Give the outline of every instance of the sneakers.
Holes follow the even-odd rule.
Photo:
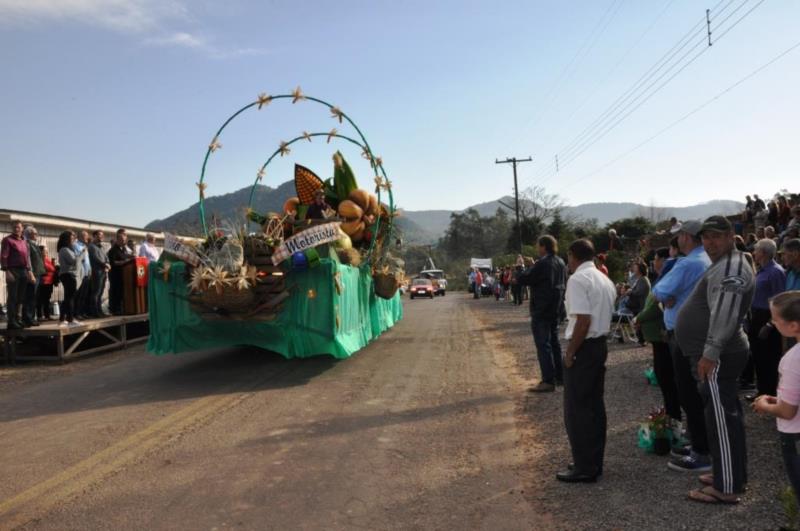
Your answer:
[[[68,326],[74,327],[77,326],[82,326],[80,325],[84,324],[77,320],[72,320],[74,321],[69,322]]]
[[[66,321],[59,321],[58,326],[61,327],[67,327],[68,325]]]
[[[676,471],[696,473],[710,472],[712,468],[710,460],[708,456],[702,456],[691,451],[690,455],[671,459],[668,464],[668,468]]]
[[[672,446],[670,453],[671,457],[677,459],[681,459],[691,455],[691,448],[688,446]]]

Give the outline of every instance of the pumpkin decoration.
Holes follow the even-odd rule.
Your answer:
[[[359,220],[363,217],[364,213],[363,209],[352,200],[347,199],[340,202],[338,209],[338,215],[346,220]]]
[[[349,235],[352,241],[356,243],[362,241],[367,231],[367,227],[373,224],[375,220],[375,215],[370,212],[372,205],[377,205],[377,198],[368,192],[362,189],[355,189],[350,192],[347,199],[340,202],[338,209],[338,215],[346,220],[342,224],[342,230]]]

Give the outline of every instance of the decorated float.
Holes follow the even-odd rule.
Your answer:
[[[275,352],[289,358],[327,354],[339,358],[349,357],[403,318],[398,286],[403,276],[403,262],[392,255],[395,239],[395,208],[391,184],[381,161],[351,118],[337,107],[319,99],[304,95],[299,87],[290,94],[274,95],[260,94],[256,100],[240,109],[223,123],[208,146],[198,183],[200,220],[204,237],[190,241],[166,234],[164,252],[157,265],[151,267],[148,286],[150,325],[149,351],[158,354],[248,344]],[[242,220],[207,220],[205,202],[207,170],[215,152],[222,148],[223,131],[243,112],[261,112],[278,103],[301,104],[311,103],[326,107],[339,126],[347,125],[355,132],[350,137],[334,128],[326,132],[305,132],[281,144],[258,169],[247,203],[242,209]],[[286,198],[282,212],[259,212],[253,202],[255,193],[275,158],[289,156],[294,148],[316,141],[354,145],[370,170],[370,190],[360,187],[352,168],[339,149],[332,154],[333,177],[323,180],[308,168],[295,163],[294,178],[296,196]]]

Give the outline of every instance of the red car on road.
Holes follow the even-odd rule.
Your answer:
[[[429,279],[419,278],[413,280],[409,290],[411,299],[418,297],[426,297],[432,299],[434,298],[434,287],[432,281]]]

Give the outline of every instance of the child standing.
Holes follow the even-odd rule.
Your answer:
[[[796,497],[800,504],[800,416],[797,409],[800,404],[800,342],[784,354],[779,365],[779,380],[777,396],[762,395],[757,397],[753,403],[753,409],[757,412],[775,416],[780,437],[784,461],[788,476]],[[788,291],[775,296],[770,301],[770,307],[773,324],[782,335],[800,340],[800,291]]]

